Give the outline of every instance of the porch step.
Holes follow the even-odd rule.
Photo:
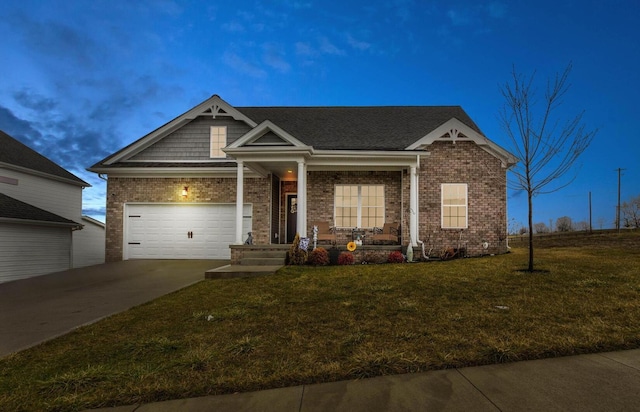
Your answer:
[[[266,265],[255,266],[243,265],[228,265],[218,268],[209,270],[205,272],[205,279],[221,279],[244,278],[271,275],[281,268],[283,265],[268,266]]]
[[[287,251],[259,250],[244,251],[243,258],[239,261],[241,266],[283,266],[285,263]]]

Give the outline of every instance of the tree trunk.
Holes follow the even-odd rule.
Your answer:
[[[528,214],[529,236],[529,256],[528,271],[533,273],[534,269],[534,255],[533,232],[533,223],[532,200],[532,194],[529,190],[528,195]]]

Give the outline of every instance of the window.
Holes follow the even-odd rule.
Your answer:
[[[227,137],[227,130],[226,126],[211,126],[210,131],[210,158],[223,158],[227,155],[221,150],[228,144],[226,143]]]
[[[384,185],[337,185],[335,188],[335,225],[338,227],[382,227],[384,223],[384,218],[385,214],[384,207]]]
[[[467,184],[442,184],[441,187],[442,211],[442,228],[459,229],[467,228],[467,200]]]

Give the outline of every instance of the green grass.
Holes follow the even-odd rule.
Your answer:
[[[0,410],[73,410],[287,386],[557,356],[640,347],[640,235],[632,234],[606,236],[596,242],[575,242],[566,247],[538,245],[535,265],[543,271],[531,274],[520,270],[526,267],[526,249],[514,248],[512,253],[501,256],[415,264],[375,265],[318,268],[286,267],[273,276],[249,279],[205,281],[0,361]]]

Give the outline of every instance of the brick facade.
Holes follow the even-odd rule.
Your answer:
[[[357,185],[370,184],[380,184],[385,186],[385,222],[401,222],[402,216],[402,172],[361,172],[357,171],[345,172],[335,172],[323,171],[321,172],[309,172],[307,178],[308,187],[307,196],[307,234],[312,234],[312,221],[328,221],[333,227],[334,215],[334,204],[335,186],[347,184]],[[351,240],[352,233],[350,228],[338,228],[336,232],[338,244],[345,244]]]
[[[460,142],[453,144],[446,142],[436,142],[429,147],[429,155],[421,157],[419,176],[419,239],[427,242],[426,247],[432,247],[438,252],[446,247],[465,247],[469,256],[481,255],[488,253],[505,253],[507,249],[506,244],[506,171],[499,160],[472,142]],[[468,183],[468,229],[441,229],[441,187],[442,183]],[[488,242],[489,248],[485,251],[482,245],[483,241]]]
[[[472,142],[445,143],[437,142],[429,146],[429,154],[422,155],[418,175],[419,230],[418,237],[435,256],[445,247],[465,247],[468,256],[506,252],[506,172],[500,161]],[[117,261],[123,259],[123,204],[128,203],[236,203],[236,178],[130,178],[110,177],[107,186],[107,210],[106,261]],[[334,223],[334,186],[342,184],[381,184],[385,186],[385,222],[400,222],[402,231],[402,244],[407,245],[410,210],[409,204],[410,180],[406,171],[314,171],[308,173],[307,212],[307,234],[312,234],[312,223],[318,219]],[[281,242],[286,238],[285,213],[286,194],[298,191],[296,182],[280,182],[280,224],[278,228],[271,228],[271,178],[246,178],[244,184],[244,202],[253,204],[253,229],[254,244],[271,244],[271,231],[278,231]],[[468,229],[441,229],[441,187],[443,183],[468,183]],[[338,244],[343,245],[351,240],[351,228],[339,228],[337,232]],[[189,196],[184,200],[180,194],[184,186],[189,186]],[[481,244],[488,241],[489,247],[486,251]]]

